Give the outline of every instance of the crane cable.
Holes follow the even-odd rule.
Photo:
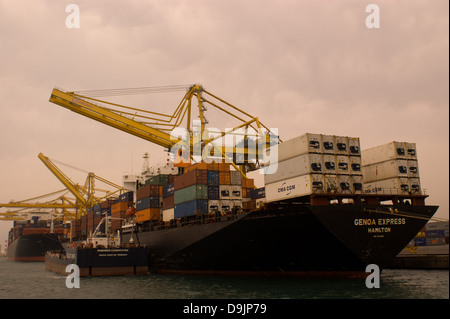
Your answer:
[[[193,85],[171,85],[169,86],[165,86],[143,87],[127,88],[117,89],[106,89],[92,90],[78,91],[74,91],[74,93],[81,95],[92,97],[116,96],[129,95],[141,94],[160,93],[173,92],[180,91],[184,91]]]

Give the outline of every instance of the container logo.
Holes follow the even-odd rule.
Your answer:
[[[293,190],[295,190],[295,185],[286,185],[286,182],[284,182],[278,189],[278,193],[282,193],[286,192],[286,196],[290,195]]]

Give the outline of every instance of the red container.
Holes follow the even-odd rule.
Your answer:
[[[202,170],[196,169],[182,175],[176,176],[175,180],[174,181],[174,189],[175,191],[183,188],[197,184],[202,184],[206,185],[208,182],[208,171],[206,170]]]
[[[174,208],[174,197],[173,195],[165,198],[163,198],[163,207],[164,211],[166,209]]]
[[[138,189],[136,193],[136,200],[140,200],[146,197],[151,197],[162,196],[162,187],[161,187],[158,185],[154,185],[148,184],[150,185],[146,185],[143,187]]]
[[[230,185],[231,183],[231,179],[229,170],[228,172],[224,171],[220,171],[219,174],[219,185]]]

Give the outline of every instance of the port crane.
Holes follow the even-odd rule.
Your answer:
[[[89,171],[83,186],[75,183],[59,168],[57,167],[55,163],[42,153],[39,153],[38,157],[44,164],[66,188],[69,191],[76,197],[75,205],[77,209],[76,219],[79,219],[81,215],[85,215],[90,207],[100,203],[106,199],[113,196],[119,195],[127,191],[124,188]],[[95,187],[95,181],[101,181],[116,190],[113,191],[104,190]],[[102,191],[107,195],[101,196],[96,196],[95,191]]]
[[[49,101],[77,113],[156,144],[170,150],[174,148],[180,158],[175,159],[175,165],[181,167],[189,166],[195,155],[207,153],[213,149],[224,159],[231,163],[236,170],[241,172],[242,176],[246,179],[246,173],[262,167],[263,155],[256,145],[264,145],[268,147],[275,139],[277,144],[280,138],[255,117],[206,90],[199,84],[189,86],[169,86],[107,90],[76,91],[70,92],[55,88],[52,92]],[[187,91],[172,115],[140,109],[102,100],[98,97],[150,93],[172,92],[181,90]],[[227,131],[214,132],[215,134],[211,134],[206,127],[208,121],[205,116],[207,105],[211,106],[241,123],[237,126]],[[242,143],[231,145],[222,142],[224,138],[231,135],[243,137]],[[173,131],[185,127],[187,139]],[[194,121],[194,115],[195,103],[197,107],[199,120]]]
[[[72,211],[77,209],[77,206],[73,200],[67,196],[68,191],[64,189],[20,201],[11,201],[8,203],[0,203],[0,208],[18,208],[18,210],[12,211],[0,212],[0,221],[17,220],[26,220],[28,215],[45,214],[50,214],[57,218],[62,218],[65,220],[71,220],[75,218],[75,213]],[[55,196],[56,195],[60,195],[53,199],[47,200],[44,200],[51,196]]]

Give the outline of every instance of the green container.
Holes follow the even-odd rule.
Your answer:
[[[145,185],[159,185],[164,186],[168,184],[169,182],[169,175],[163,174],[158,174],[160,175],[153,176],[151,177],[145,181]]]
[[[198,184],[199,185],[194,185],[174,191],[174,204],[176,205],[182,203],[191,201],[195,200],[208,199],[208,185]]]

